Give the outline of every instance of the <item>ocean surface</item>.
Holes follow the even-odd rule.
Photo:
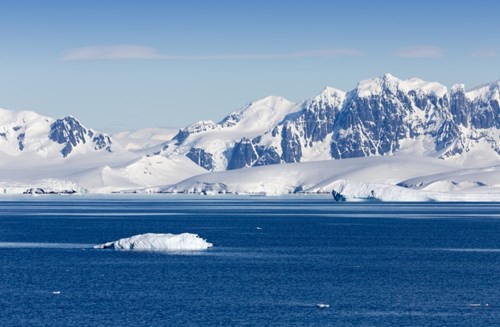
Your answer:
[[[339,326],[500,326],[500,204],[458,203],[333,203],[331,199],[301,196],[285,198],[153,196],[149,197],[21,197],[17,200],[0,199],[0,326]],[[213,248],[203,252],[165,254],[92,249],[93,245],[147,232],[162,233],[196,233],[214,244]],[[318,309],[320,303],[329,304],[330,308]]]

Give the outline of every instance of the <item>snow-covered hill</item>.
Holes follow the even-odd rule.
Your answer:
[[[192,177],[174,185],[159,190],[166,193],[225,194],[281,195],[295,193],[309,194],[339,192],[350,200],[417,201],[500,201],[500,164],[482,168],[464,168],[459,164],[437,158],[408,156],[385,156],[381,157],[369,157],[276,165],[241,169],[222,172],[214,172]]]

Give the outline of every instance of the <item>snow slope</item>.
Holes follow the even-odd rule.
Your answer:
[[[172,184],[184,179],[208,172],[184,156],[175,156],[167,158],[157,155],[146,156],[127,164],[112,166],[100,166],[95,169],[74,174],[70,177],[73,181],[85,188],[86,192],[93,193],[107,193],[125,191],[131,191],[148,187],[154,187],[159,185]]]
[[[275,195],[294,193],[329,193],[333,190],[340,192],[350,199],[363,199],[374,198],[386,201],[407,201],[450,200],[479,200],[500,201],[500,172],[498,166],[475,169],[464,169],[461,165],[440,159],[427,157],[401,156],[387,156],[288,164],[249,168],[223,172],[215,172],[193,177],[162,190],[168,193],[190,193],[213,194],[225,193]],[[423,189],[423,185],[446,181],[464,186],[453,190],[437,189]]]
[[[145,128],[132,131],[123,131],[114,133],[111,135],[114,140],[128,150],[136,153],[147,154],[159,151],[164,146],[162,145],[176,135],[179,129],[173,128]]]

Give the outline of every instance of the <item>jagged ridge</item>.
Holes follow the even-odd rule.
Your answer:
[[[333,88],[327,88],[315,98],[296,105],[287,104],[286,110],[275,110],[277,106],[286,101],[282,98],[270,97],[257,101],[226,117],[220,123],[206,122],[195,124],[180,131],[165,147],[163,155],[184,154],[194,162],[209,170],[222,170],[282,163],[289,163],[322,159],[337,159],[358,157],[392,155],[404,150],[412,151],[412,144],[417,143],[425,144],[425,153],[445,159],[456,157],[473,150],[481,144],[500,157],[499,129],[500,125],[500,110],[499,99],[500,81],[469,91],[462,85],[455,85],[449,90],[441,84],[417,79],[401,80],[389,74],[380,77],[360,82],[355,89],[347,93]],[[257,120],[263,115],[269,123],[258,133],[252,133],[252,116]],[[240,122],[245,116],[245,124]]]

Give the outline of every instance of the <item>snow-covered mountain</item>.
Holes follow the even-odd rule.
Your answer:
[[[41,157],[67,157],[77,153],[102,152],[113,152],[114,146],[112,141],[109,135],[97,132],[82,125],[76,118],[69,116],[59,119],[55,119],[43,116],[31,111],[26,111],[16,112],[0,109],[0,151],[10,156],[20,156],[26,153],[35,153]]]
[[[182,179],[206,172],[203,168],[198,166],[186,157],[182,156],[176,158],[170,157],[147,156],[152,152],[161,150],[164,142],[177,133],[166,129],[144,129],[131,132],[116,133],[116,139],[107,134],[99,132],[85,126],[75,117],[69,116],[58,119],[48,117],[29,111],[12,111],[0,109],[0,184],[0,193],[21,193],[28,190],[38,188],[53,192],[109,192],[174,183]]]
[[[270,96],[251,103],[225,117],[218,123],[211,121],[201,121],[182,129],[166,144],[161,153],[163,156],[184,155],[200,166],[208,170],[219,170],[234,169],[254,165],[257,158],[255,154],[254,139],[272,132],[273,129],[293,113],[301,110],[301,105],[293,103],[281,97]]]
[[[478,151],[483,158],[491,161],[500,160],[500,110],[499,99],[500,81],[468,91],[461,85],[455,85],[449,90],[441,84],[417,79],[402,80],[388,74],[377,78],[361,81],[354,90],[347,92],[328,87],[320,94],[312,99],[296,104],[279,97],[268,97],[250,104],[226,117],[220,122],[199,122],[181,130],[162,150],[161,156],[184,155],[207,170],[218,171],[273,164],[387,155],[403,153],[414,153],[446,159],[465,160]]]
[[[421,191],[481,188],[479,194],[491,189],[500,196],[497,176],[500,159],[500,80],[467,91],[463,85],[454,85],[450,89],[438,83],[415,79],[401,80],[389,74],[359,82],[356,88],[348,92],[329,87],[313,98],[295,103],[274,95],[255,101],[228,115],[219,122],[201,121],[174,132],[166,129],[146,129],[109,135],[87,128],[72,116],[56,119],[29,112],[0,111],[0,184],[0,192],[22,192],[28,188],[37,187],[58,191],[73,190],[80,192],[112,192],[123,191],[210,192],[214,191],[277,194],[307,190],[321,192],[340,187],[355,193],[382,187],[388,199],[396,187]],[[387,157],[384,162],[371,157]],[[374,179],[368,173],[384,177]],[[393,173],[386,176],[385,169]],[[350,175],[354,180],[346,182]]]

